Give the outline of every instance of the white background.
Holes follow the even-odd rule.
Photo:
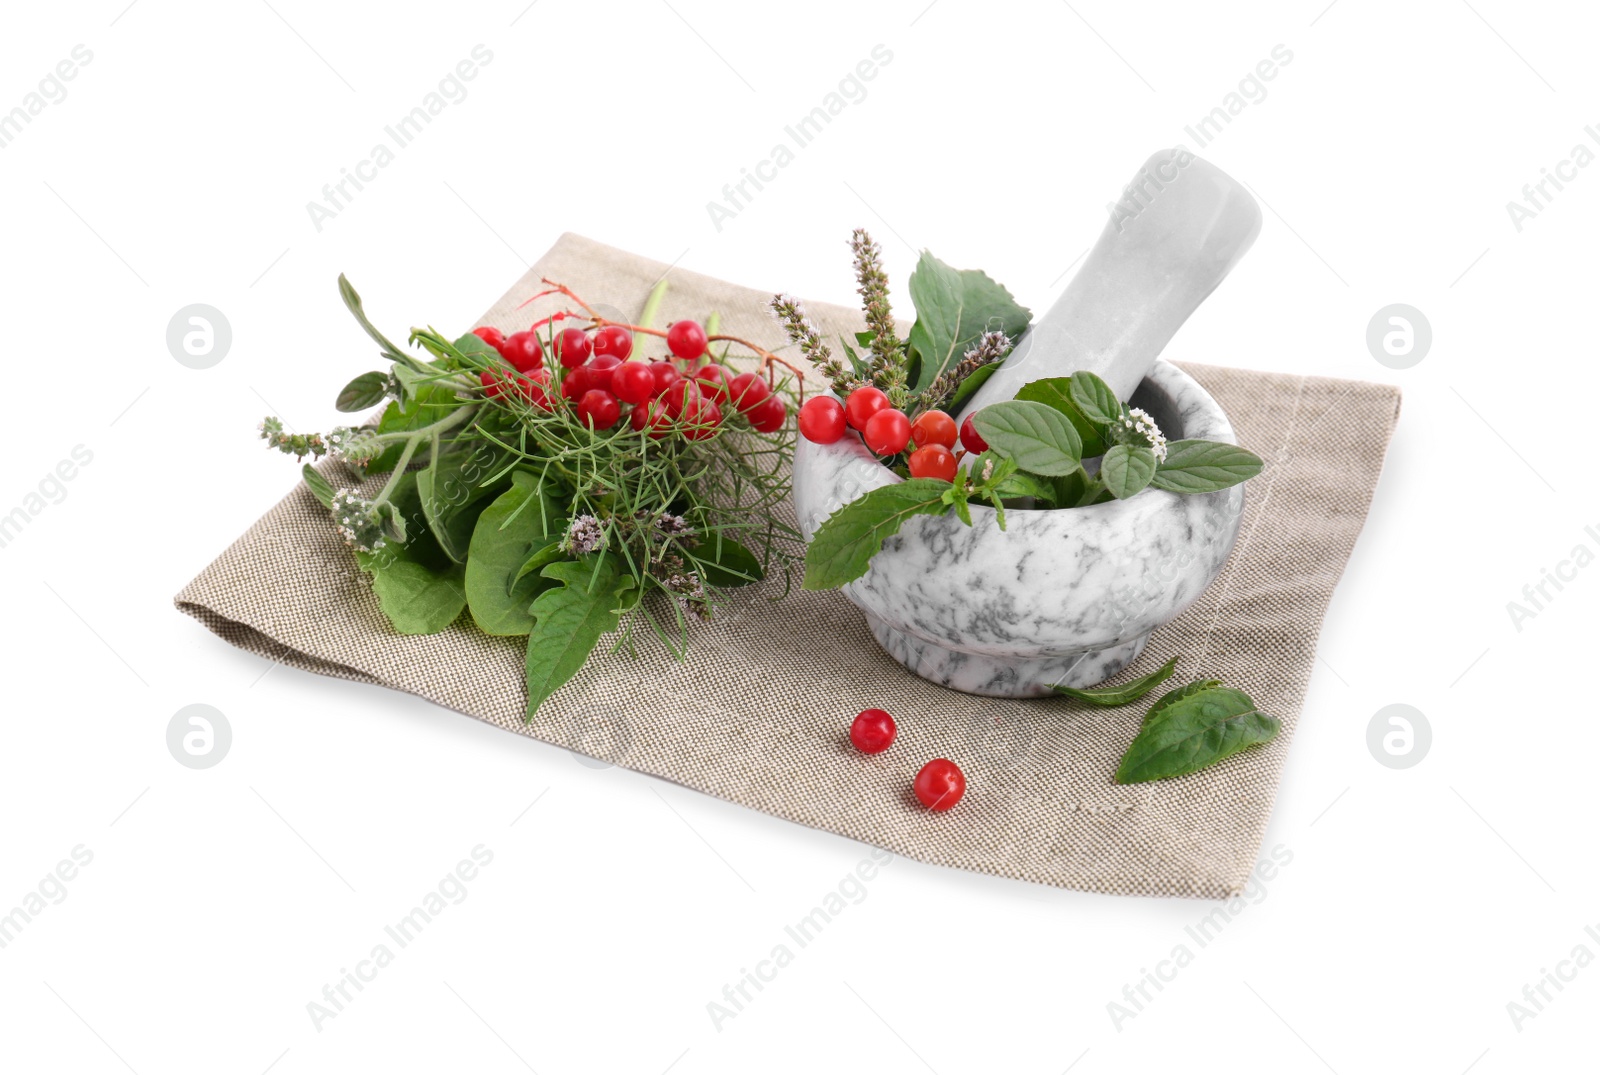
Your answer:
[[[1588,167],[1518,232],[1505,205],[1574,152],[1596,112],[1595,19],[1586,5],[1445,0],[1133,5],[1106,2],[580,3],[571,0],[335,5],[300,0],[9,5],[0,47],[0,112],[15,106],[80,42],[94,59],[0,154],[8,396],[0,514],[18,505],[80,443],[94,458],[0,555],[5,590],[6,732],[0,759],[0,911],[21,900],[80,843],[94,859],[0,954],[0,1067],[33,1071],[917,1072],[1592,1070],[1600,969],[1590,965],[1519,1029],[1506,1006],[1600,927],[1600,873],[1594,862],[1594,649],[1600,567],[1586,568],[1519,630],[1505,607],[1600,528],[1593,478],[1595,256],[1600,168]],[[1201,154],[1254,188],[1268,210],[1257,246],[1172,343],[1167,357],[1400,383],[1405,407],[1371,517],[1333,604],[1266,844],[1294,855],[1261,897],[1132,1019],[1115,1026],[1106,1006],[1179,944],[1211,905],[1077,894],[898,861],[738,1016],[716,1028],[706,1008],[847,874],[868,849],[520,738],[409,697],[290,671],[232,649],[171,608],[171,595],[291,485],[294,467],[253,440],[269,409],[303,430],[333,423],[332,394],[371,357],[333,288],[347,271],[381,325],[464,328],[566,229],[745,284],[852,302],[846,235],[864,224],[883,242],[900,304],[916,248],[992,272],[1038,312],[1103,225],[1105,205],[1152,150],[1173,145],[1280,43],[1294,58]],[[455,104],[320,233],[305,209],[479,43],[495,56]],[[306,1008],[478,843],[495,857],[451,908],[335,1018],[316,1027]],[[705,209],[880,42],[894,53],[869,90],[721,231]],[[178,708],[199,701],[225,712],[235,739],[220,766],[193,772],[168,755],[164,729]],[[1384,369],[1365,346],[1367,320],[1394,301],[1416,305],[1433,324],[1433,349],[1413,369]],[[166,350],[167,320],[191,302],[223,310],[234,344],[214,369],[185,369]],[[1418,706],[1434,730],[1424,762],[1393,771],[1368,754],[1366,724],[1388,703]]]

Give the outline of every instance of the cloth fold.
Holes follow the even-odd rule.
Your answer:
[[[1257,856],[1296,726],[1325,610],[1366,517],[1400,405],[1395,386],[1179,363],[1222,403],[1243,443],[1269,463],[1249,485],[1240,539],[1219,578],[1182,617],[1158,630],[1127,678],[1144,674],[1178,654],[1177,683],[1206,675],[1243,690],[1283,724],[1275,741],[1183,779],[1122,787],[1111,779],[1148,703],[1100,710],[1067,699],[1007,700],[965,696],[917,679],[879,649],[858,611],[836,593],[792,592],[774,605],[782,583],[744,588],[712,624],[695,628],[684,662],[645,642],[636,656],[598,654],[528,722],[524,722],[523,640],[483,636],[465,615],[439,636],[399,636],[389,628],[364,577],[311,493],[298,486],[184,588],[175,604],[230,644],[305,671],[404,690],[504,728],[918,860],[1068,888],[1112,894],[1224,898],[1242,888]],[[481,319],[508,332],[525,326],[543,305],[517,310],[547,276],[567,284],[592,303],[633,312],[662,275],[671,274],[664,310],[673,317],[720,313],[724,331],[776,348],[785,341],[766,311],[768,294],[695,274],[567,234]],[[967,797],[948,814],[923,811],[909,791],[916,770],[934,756],[956,760],[968,778]],[[851,749],[845,732],[856,711],[887,708],[901,729],[892,750],[869,758]],[[828,340],[864,327],[855,310],[809,303],[809,313]]]

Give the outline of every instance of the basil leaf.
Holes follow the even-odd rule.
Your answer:
[[[415,561],[398,556],[384,557],[381,550],[378,554],[358,553],[358,561],[373,577],[373,589],[383,611],[396,631],[404,635],[435,634],[448,626],[459,616],[466,604],[460,568],[454,564],[440,572]]]
[[[565,561],[548,565],[541,574],[557,583],[537,596],[532,607],[534,623],[528,638],[525,665],[527,692],[526,718],[530,720],[543,701],[571,679],[585,662],[603,634],[618,628],[624,600],[635,584],[631,576],[619,574],[615,561],[604,555],[595,562]]]
[[[1143,697],[1173,674],[1178,659],[1175,655],[1154,672],[1118,686],[1098,688],[1074,688],[1057,685],[1053,689],[1058,693],[1096,706],[1109,707],[1125,705]]]
[[[1160,703],[1152,709],[1121,761],[1114,777],[1118,785],[1185,776],[1273,738],[1281,727],[1276,719],[1260,712],[1248,696],[1239,691],[1212,683],[1189,694],[1178,691],[1176,700]]]
[[[962,357],[985,331],[1001,330],[1014,340],[1019,339],[1031,321],[1031,313],[1015,301],[1009,291],[979,270],[956,270],[924,250],[910,278],[909,288],[918,316],[908,338],[908,348],[919,360],[916,378],[911,385],[914,392],[924,392],[939,374]]]
[[[761,562],[748,548],[725,537],[716,534],[706,539],[694,553],[699,561],[703,580],[706,584],[719,587],[736,587],[759,581],[765,577]]]
[[[1015,399],[1042,403],[1059,411],[1071,421],[1082,442],[1081,457],[1088,458],[1103,455],[1108,445],[1102,431],[1103,423],[1098,424],[1088,419],[1073,400],[1070,393],[1071,379],[1062,377],[1042,379],[1030,382],[1017,393]]]
[[[1180,493],[1202,493],[1228,488],[1256,476],[1263,467],[1263,461],[1254,453],[1235,445],[1211,441],[1186,439],[1169,442],[1166,460],[1161,463],[1150,483],[1158,488]]]
[[[389,379],[386,374],[374,371],[360,375],[352,380],[340,391],[335,404],[337,410],[344,413],[353,413],[367,410],[378,405],[386,396]]]
[[[973,419],[974,425],[991,450],[1015,460],[1021,469],[1043,476],[1059,476],[1072,473],[1081,466],[1081,441],[1072,425],[1062,414],[1045,404],[1028,401],[1008,401],[990,405],[977,412]]]
[[[834,512],[816,532],[806,550],[806,568],[802,588],[808,590],[825,590],[839,587],[864,575],[869,569],[871,560],[887,538],[897,533],[905,521],[913,516],[942,514],[946,509],[945,492],[953,488],[951,483],[931,478],[918,478],[874,489]]]
[[[534,598],[552,583],[539,575],[526,576],[520,571],[535,550],[547,548],[560,537],[546,533],[547,522],[559,530],[560,520],[556,503],[542,493],[537,479],[530,475],[516,472],[511,485],[478,516],[471,536],[465,570],[465,589],[469,611],[483,633],[500,636],[524,635],[532,629],[533,617],[529,609]]]
[[[323,507],[331,510],[333,498],[335,491],[331,485],[324,476],[308,463],[302,467],[302,477],[308,489]]]
[[[1103,458],[1099,476],[1113,496],[1119,499],[1127,499],[1142,491],[1150,482],[1156,470],[1157,462],[1153,449],[1140,445],[1117,444],[1108,449]]]
[[[1090,371],[1078,371],[1070,377],[1070,392],[1072,400],[1080,412],[1090,421],[1101,427],[1107,426],[1121,418],[1123,413],[1122,403],[1103,380]]]
[[[998,361],[980,367],[962,380],[943,408],[953,413],[958,412],[963,405],[976,394],[986,381],[996,373],[1003,363]]]

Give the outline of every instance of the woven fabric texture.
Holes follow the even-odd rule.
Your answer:
[[[484,636],[464,616],[439,636],[405,637],[391,631],[363,574],[310,493],[297,486],[177,595],[177,606],[231,644],[303,670],[401,689],[493,724],[805,825],[841,834],[917,860],[1079,890],[1116,894],[1224,898],[1242,887],[1254,863],[1294,735],[1323,617],[1367,513],[1399,407],[1399,391],[1387,385],[1184,364],[1226,409],[1242,442],[1269,462],[1249,485],[1241,535],[1220,577],[1182,617],[1158,630],[1127,678],[1150,672],[1170,655],[1180,655],[1177,682],[1205,675],[1242,689],[1283,724],[1277,739],[1184,779],[1121,787],[1111,777],[1146,707],[1094,708],[1064,699],[1010,701],[969,696],[939,688],[908,673],[878,648],[858,611],[836,593],[793,593],[774,606],[772,585],[745,588],[713,624],[696,629],[686,662],[646,643],[637,656],[598,654],[525,724],[522,640]],[[547,276],[563,281],[592,303],[634,314],[668,266],[567,234],[481,320],[510,332],[545,305],[517,310]],[[664,312],[673,317],[721,313],[723,330],[775,348],[785,341],[764,305],[771,295],[673,268]],[[909,789],[918,766],[934,756],[956,760],[968,777],[967,796],[955,810],[937,815],[919,807]],[[894,749],[873,758],[852,751],[844,732],[853,713],[871,705],[892,711],[901,727]],[[829,339],[862,327],[855,310],[810,303],[809,312]]]

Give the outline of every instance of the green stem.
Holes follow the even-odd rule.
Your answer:
[[[397,461],[390,478],[374,500],[374,504],[386,502],[403,476],[413,457],[419,444],[426,438],[436,443],[440,434],[460,424],[475,413],[476,405],[459,407],[445,418],[428,426],[405,434],[406,442],[400,457]]]
[[[653,323],[657,316],[668,287],[668,279],[664,276],[652,289],[640,313],[637,324],[644,327],[654,327]],[[635,332],[634,337],[634,351],[643,354],[644,338],[642,334]]]

